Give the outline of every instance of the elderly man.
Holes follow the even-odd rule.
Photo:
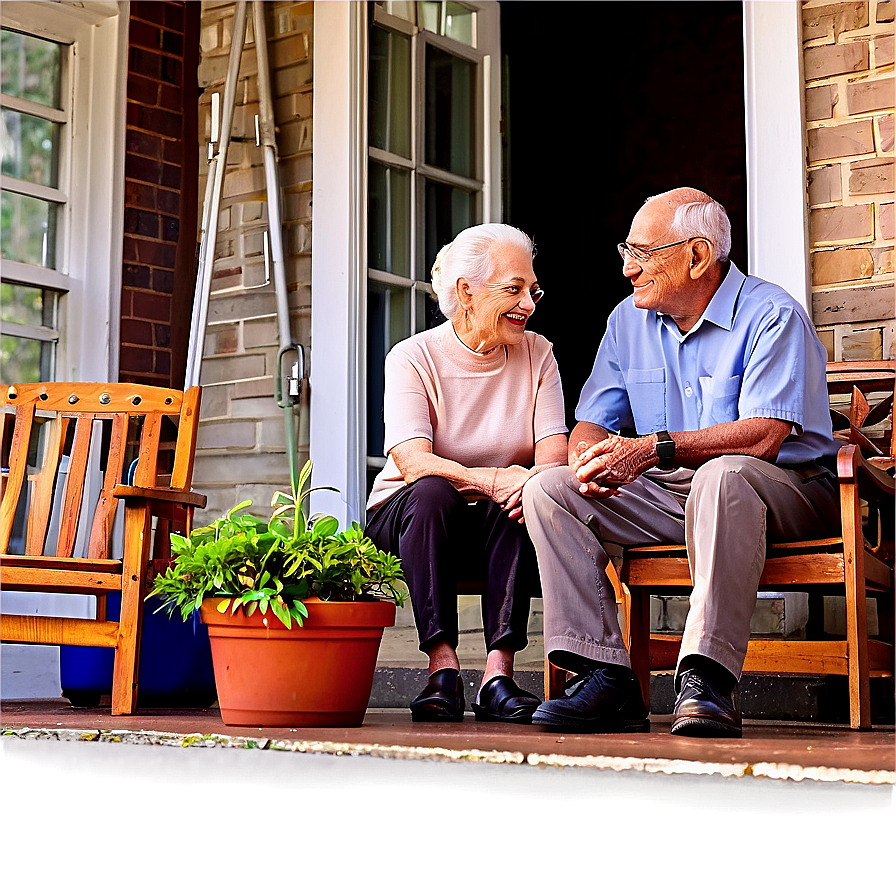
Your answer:
[[[576,673],[563,696],[540,704],[532,723],[570,732],[649,731],[649,721],[617,621],[614,592],[605,572],[608,556],[604,546],[686,543],[694,585],[675,676],[676,700],[671,731],[674,735],[739,737],[743,728],[735,694],[744,661],[767,541],[793,541],[824,537],[837,530],[839,515],[834,478],[828,466],[837,449],[832,439],[825,378],[826,354],[804,310],[779,286],[742,274],[730,260],[730,224],[722,206],[702,191],[682,187],[649,199],[635,215],[626,241],[617,246],[634,292],[612,312],[576,411],[577,422],[569,441],[569,466],[544,471],[527,481],[523,497],[524,516],[537,551],[544,599],[545,647],[553,663]]]

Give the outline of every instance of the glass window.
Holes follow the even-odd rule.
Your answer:
[[[60,109],[62,56],[62,46],[57,43],[3,28],[0,38],[0,57],[2,68],[2,93],[55,109]]]
[[[410,157],[411,125],[411,88],[410,39],[406,36],[373,25],[370,31],[369,52],[369,145],[406,157]]]
[[[368,203],[369,209],[368,249],[370,267],[409,277],[411,273],[410,266],[410,244],[409,237],[411,230],[410,209],[410,172],[371,161],[369,167]]]
[[[4,382],[25,382],[52,379],[58,335],[56,319],[60,292],[48,289],[42,282],[42,271],[59,269],[58,247],[66,198],[60,187],[60,162],[69,118],[61,98],[68,46],[5,28],[0,33],[2,56],[2,115],[0,121],[2,144],[2,190],[0,194],[0,258],[26,266],[15,275],[32,283],[2,283],[2,358]]]
[[[475,64],[427,44],[425,80],[426,89],[425,154],[427,163],[466,177],[473,176],[475,159],[473,142],[475,129],[474,107]]]
[[[458,3],[383,3],[374,4],[369,32],[368,109],[369,158],[368,163],[367,418],[368,486],[383,463],[383,366],[386,354],[397,342],[443,321],[429,284],[431,266],[439,249],[460,231],[482,219],[483,155],[477,147],[478,119],[483,107],[477,95],[481,57],[472,50],[476,12]],[[436,46],[428,32],[440,35]]]

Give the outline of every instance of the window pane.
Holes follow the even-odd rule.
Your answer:
[[[55,255],[57,220],[59,205],[2,190],[2,227],[0,231],[0,243],[2,247],[2,258],[51,268],[55,267]]]
[[[411,289],[370,282],[368,289],[368,353],[368,400],[367,453],[374,456],[382,456],[384,444],[384,427],[382,416],[384,389],[384,364],[386,355],[393,345],[411,335]]]
[[[435,297],[422,289],[416,289],[414,293],[415,297],[415,317],[414,332],[421,332],[443,323],[446,319],[439,309],[438,303]]]
[[[425,82],[426,99],[425,142],[425,157],[427,163],[464,176],[473,177],[475,160],[474,145],[474,108],[475,65],[427,44]]]
[[[447,185],[427,181],[425,189],[425,257],[422,261],[422,270],[429,271],[440,248],[452,240],[462,230],[476,223],[474,219],[475,207],[473,194]]]
[[[0,56],[2,67],[2,92],[14,96],[54,108],[60,108],[62,47],[58,44],[31,36],[3,29]]]
[[[410,41],[408,37],[374,26],[370,29],[369,54],[369,135],[370,145],[409,158],[411,154],[411,91],[410,68]]]
[[[433,2],[433,0],[424,0],[418,3],[420,26],[425,30],[451,38],[472,47],[475,16],[474,12],[458,3]]]
[[[371,267],[404,276],[410,276],[410,175],[407,171],[391,168],[371,160],[369,164],[369,197],[368,262]]]
[[[2,144],[3,148],[2,169],[3,174],[45,186],[58,187],[58,163],[59,125],[49,121],[9,109],[2,109]]]
[[[55,343],[20,337],[5,335],[0,336],[0,363],[3,373],[3,381],[8,384],[51,381],[53,377],[52,370],[52,360]]]
[[[56,306],[59,296],[57,292],[34,287],[8,283],[2,283],[2,301],[0,301],[0,311],[3,321],[33,326],[55,327]]]
[[[376,5],[381,7],[388,13],[392,15],[403,19],[412,23],[416,23],[416,3],[412,0],[379,0]]]

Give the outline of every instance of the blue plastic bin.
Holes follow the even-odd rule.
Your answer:
[[[208,707],[217,699],[207,627],[197,620],[183,622],[179,614],[170,619],[165,612],[155,613],[161,603],[159,597],[151,597],[145,603],[138,680],[138,703],[143,706]],[[63,645],[60,649],[60,673],[63,696],[76,706],[97,706],[103,695],[111,694],[114,653],[114,648],[86,647]],[[111,592],[107,598],[107,619],[118,620],[120,612],[120,592]]]

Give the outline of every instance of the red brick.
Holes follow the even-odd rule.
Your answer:
[[[894,63],[894,35],[885,37],[878,37],[875,41],[875,64],[877,68]]]
[[[881,204],[879,208],[878,216],[879,238],[886,240],[894,240],[894,204],[892,203]]]
[[[165,7],[169,5],[168,3],[156,2],[156,0],[133,0],[130,6],[131,18],[139,19],[156,25],[160,25],[164,24],[165,18]]]
[[[120,360],[120,366],[132,373],[150,373],[155,372],[154,361],[154,353],[151,349],[134,346],[122,346]]]
[[[145,321],[124,318],[121,320],[120,337],[122,343],[133,344],[143,346],[151,345],[153,333],[151,324]]]
[[[864,204],[853,206],[839,206],[810,210],[810,238],[812,243],[833,242],[840,242],[848,240],[867,240],[873,238],[873,204]]]
[[[860,155],[873,152],[875,148],[872,122],[868,120],[858,120],[831,127],[812,128],[808,132],[808,158],[810,164],[841,157]]]
[[[133,292],[133,317],[166,324],[171,324],[171,300],[170,296],[153,295],[145,292]]]
[[[143,133],[138,131],[129,130],[126,135],[126,148],[128,153],[137,155],[153,159],[160,159],[162,156],[162,141],[160,137],[156,135]]]
[[[158,102],[160,83],[153,79],[143,77],[135,74],[131,74],[128,79],[127,86],[127,98],[141,104],[154,105]]]
[[[832,33],[837,36],[844,31],[853,30],[868,26],[868,2],[845,2],[831,4],[819,7],[804,7],[802,11],[803,30],[805,39],[814,39]]]
[[[135,288],[149,288],[151,281],[151,269],[143,265],[132,263],[124,263],[122,270],[122,281],[123,285]]]
[[[154,292],[172,294],[174,286],[174,276],[172,271],[161,268],[153,268],[151,274],[151,287]]]
[[[170,326],[156,324],[153,328],[154,334],[154,343],[157,347],[170,348],[170,343],[171,330]]]
[[[879,23],[894,22],[894,7],[896,7],[893,0],[878,0],[875,20]]]
[[[885,158],[854,161],[850,165],[849,191],[851,195],[865,195],[883,193],[892,193],[894,186],[894,160]]]
[[[816,326],[847,323],[870,320],[885,320],[893,317],[893,285],[874,285],[812,293],[813,321]]]
[[[831,250],[812,253],[813,285],[820,286],[870,278],[874,270],[874,262],[870,250],[863,248],[853,248],[844,247]]]
[[[151,24],[136,19],[132,16],[129,23],[128,38],[130,45],[152,50],[158,50],[161,45],[161,33],[159,28]]]
[[[892,108],[894,103],[894,78],[889,78],[852,83],[847,86],[848,111],[852,115]]]
[[[837,86],[833,83],[817,87],[806,89],[806,117],[808,121],[828,120],[833,116],[833,108],[838,98]]]
[[[891,114],[877,119],[879,136],[879,149],[883,152],[891,152],[894,147],[894,116]]]
[[[850,43],[805,48],[804,58],[805,78],[810,80],[867,70],[869,66],[869,46],[867,41],[858,41]]]
[[[835,164],[809,170],[807,174],[809,205],[819,205],[842,200],[841,165]]]
[[[152,211],[157,207],[156,194],[156,188],[152,185],[128,179],[125,184],[125,204],[134,208],[140,208]]]

